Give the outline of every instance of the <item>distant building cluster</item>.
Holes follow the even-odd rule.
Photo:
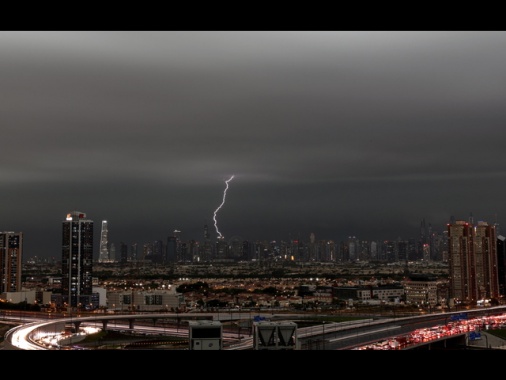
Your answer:
[[[203,239],[186,241],[181,238],[181,231],[176,229],[166,239],[141,244],[120,242],[118,247],[108,239],[108,221],[102,221],[98,262],[103,263],[151,262],[157,264],[185,264],[209,262],[220,263],[231,263],[241,261],[277,261],[341,263],[363,261],[395,262],[402,261],[448,261],[448,240],[447,231],[440,233],[432,229],[431,225],[422,220],[420,228],[420,234],[417,238],[390,240],[367,240],[352,236],[343,241],[337,242],[333,240],[317,240],[315,234],[311,232],[307,240],[297,238],[286,241],[247,241],[236,235],[227,240],[222,235],[212,241],[208,226],[204,224]]]
[[[407,270],[409,262],[446,262],[449,269],[448,282],[446,286],[427,279],[426,284],[419,280],[403,283],[405,298],[421,304],[437,305],[443,303],[474,304],[504,297],[506,289],[506,238],[498,233],[498,225],[480,221],[475,224],[471,216],[467,221],[451,219],[442,233],[438,233],[422,219],[419,237],[415,239],[388,241],[366,241],[352,236],[338,244],[329,240],[318,241],[314,233],[310,234],[308,241],[295,240],[276,242],[249,242],[237,237],[226,240],[221,236],[212,242],[207,225],[204,226],[203,241],[181,241],[181,231],[175,229],[164,244],[162,240],[144,244],[139,256],[137,243],[119,243],[118,256],[115,247],[109,240],[109,227],[106,219],[101,222],[98,263],[148,263],[170,265],[192,265],[206,263],[213,264],[243,262],[283,262],[340,264],[373,262],[390,263],[405,263]],[[74,211],[68,213],[62,225],[61,277],[60,290],[52,295],[52,302],[67,308],[74,308],[84,305],[94,308],[100,306],[100,294],[93,285],[94,239],[94,223],[84,212]],[[26,291],[21,287],[23,246],[23,232],[0,232],[0,298],[6,298],[5,294]],[[397,297],[398,293],[392,294],[362,288],[350,290],[350,298],[366,301]],[[115,305],[128,305],[131,295],[127,289],[126,294],[119,294]],[[152,295],[158,305],[174,305],[163,295]],[[142,295],[146,303],[131,300],[131,305],[149,304],[151,295]],[[338,291],[342,293],[347,289],[343,288]]]

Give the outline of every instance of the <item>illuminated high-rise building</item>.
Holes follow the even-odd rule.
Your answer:
[[[0,293],[5,292],[16,292],[21,291],[22,282],[21,279],[23,245],[23,232],[0,232]]]
[[[474,304],[479,300],[497,298],[499,297],[498,263],[497,250],[497,239],[495,226],[481,221],[475,226],[471,223],[472,219],[468,222],[460,220],[448,225],[448,252],[449,274],[450,297],[459,302]]]
[[[497,244],[497,237],[495,225],[490,225],[486,222],[480,221],[474,228],[475,232],[475,248],[474,257],[476,276],[476,300],[495,298],[499,299],[498,267]]]
[[[82,304],[88,304],[92,294],[93,245],[93,221],[87,218],[85,213],[77,211],[72,211],[66,215],[62,230],[62,301],[65,306],[74,308]]]
[[[109,254],[109,262],[113,263],[117,262],[116,253],[116,247],[114,243],[109,243],[109,248],[108,246]]]
[[[225,240],[224,236],[218,236],[217,240],[215,243],[215,255],[214,260],[219,261],[226,261],[227,258],[228,244]]]
[[[101,263],[109,262],[110,260],[109,248],[108,239],[108,222],[105,220],[102,221],[101,233],[100,242],[99,255],[98,262]]]
[[[214,246],[212,245],[210,235],[207,224],[205,224],[204,227],[204,241],[202,245],[200,247],[200,260],[203,261],[210,261],[213,257],[213,248]]]

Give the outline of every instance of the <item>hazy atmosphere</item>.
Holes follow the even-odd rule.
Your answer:
[[[109,221],[109,240],[116,244],[165,240],[177,228],[183,240],[203,240],[205,223],[215,240],[219,230],[225,239],[264,240],[308,239],[313,232],[318,240],[343,240],[352,235],[368,240],[418,237],[421,219],[438,231],[443,231],[451,216],[466,220],[472,212],[474,219],[506,224],[506,64],[506,32],[500,31],[58,31],[1,31],[0,36],[0,121],[2,125],[0,172],[0,231],[24,232],[24,257],[61,257],[61,229],[67,213],[77,209],[94,221],[97,258],[101,220]],[[225,202],[212,220],[228,185]]]

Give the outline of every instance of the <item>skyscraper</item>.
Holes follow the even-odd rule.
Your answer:
[[[207,224],[205,224],[204,227],[204,239],[205,241],[210,240],[210,235],[209,233]]]
[[[210,236],[207,224],[205,224],[204,227],[204,241],[201,247],[200,248],[200,261],[210,261],[213,257],[213,245],[212,245]]]
[[[62,234],[62,302],[72,308],[77,307],[81,304],[88,304],[92,294],[93,243],[93,220],[87,219],[85,213],[77,211],[73,211],[67,214],[66,219],[63,223]]]
[[[136,242],[132,242],[130,246],[130,261],[136,261],[138,260],[137,253],[138,244]]]
[[[165,258],[164,255],[164,248],[165,248],[163,243],[161,240],[157,240],[153,242],[153,251],[151,257],[151,261],[154,263],[163,263]]]
[[[497,237],[495,225],[489,225],[487,222],[479,221],[475,228],[475,248],[476,286],[477,300],[488,298],[499,298],[498,268],[497,243]]]
[[[108,237],[108,222],[105,220],[102,221],[101,233],[100,246],[98,262],[100,263],[109,262],[110,260],[109,250]]]
[[[123,264],[127,263],[128,259],[128,246],[124,242],[120,242],[120,263]]]
[[[450,297],[460,302],[475,304],[478,300],[495,298],[499,297],[497,242],[495,227],[481,221],[475,226],[471,223],[471,218],[469,222],[460,220],[448,225],[448,252],[449,274]]]
[[[166,253],[165,263],[168,264],[172,264],[176,262],[177,260],[177,237],[173,235],[169,236],[167,240]]]
[[[22,258],[23,246],[23,232],[0,232],[0,293],[5,292],[16,292],[21,291],[22,282],[21,281]]]
[[[113,263],[117,262],[116,253],[116,248],[115,244],[111,242],[108,246],[109,256],[109,262]]]
[[[506,237],[498,234],[497,241],[498,268],[499,293],[504,297],[506,294]]]

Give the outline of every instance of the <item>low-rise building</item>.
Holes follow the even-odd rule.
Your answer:
[[[185,305],[184,296],[173,289],[163,290],[144,290],[132,289],[130,290],[108,291],[107,294],[107,309],[115,311],[173,311],[180,310],[181,307]]]
[[[403,282],[406,295],[406,303],[416,304],[422,306],[429,306],[433,307],[441,303],[441,300],[445,298],[438,289],[443,288],[443,281],[435,277],[427,276],[413,276]]]
[[[21,290],[23,291],[11,292],[4,292],[0,294],[0,299],[5,300],[3,301],[11,303],[15,304],[23,302],[25,302],[29,304],[33,304],[36,303],[36,291],[34,290]]]

